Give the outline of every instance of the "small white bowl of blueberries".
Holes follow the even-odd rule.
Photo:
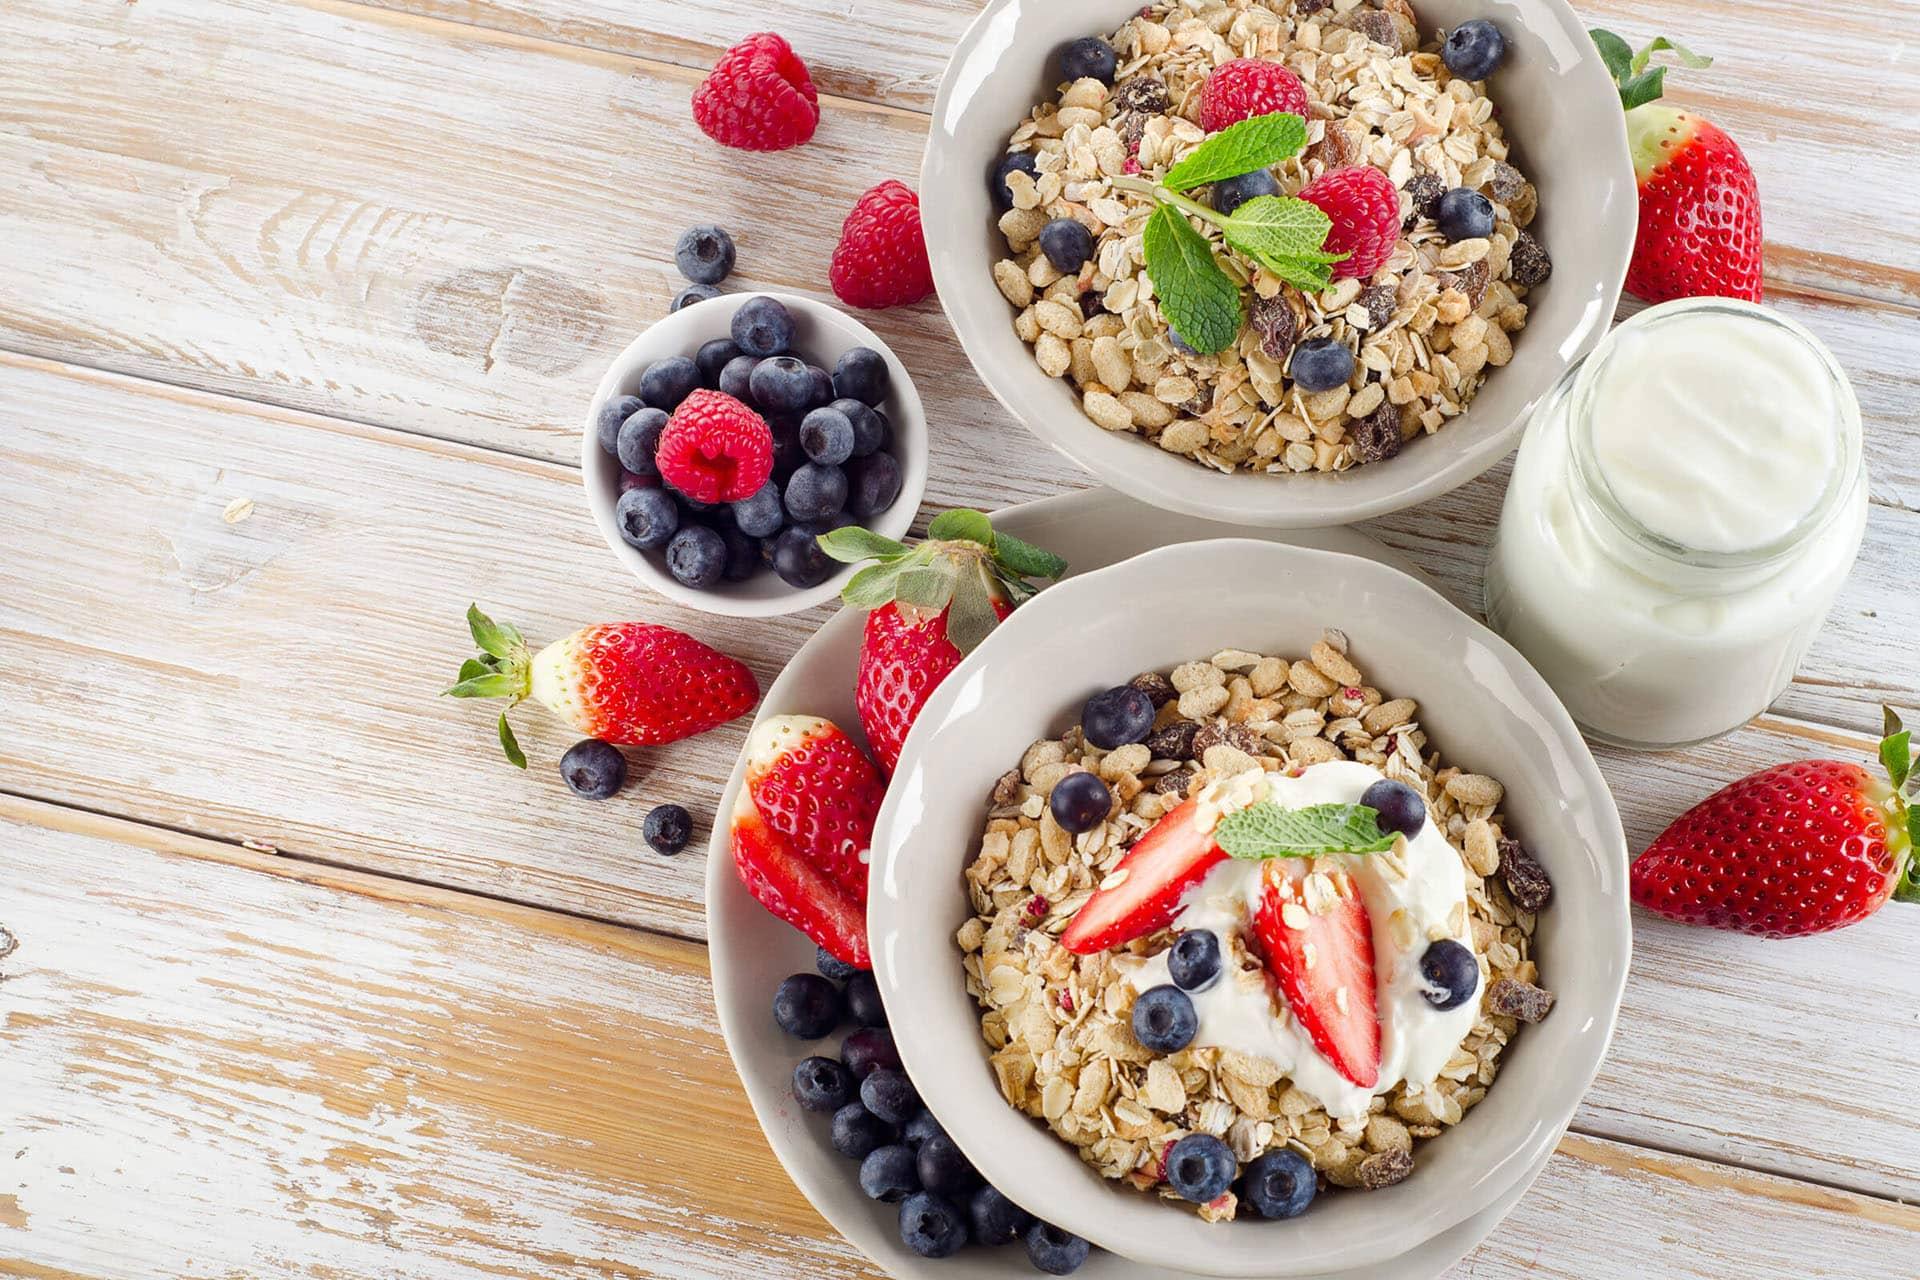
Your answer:
[[[607,370],[586,416],[582,460],[589,507],[611,551],[647,585],[671,599],[710,613],[754,618],[796,612],[834,598],[854,569],[832,561],[818,546],[818,534],[857,523],[895,540],[908,533],[928,474],[926,427],[921,401],[903,364],[867,327],[829,305],[787,293],[720,294],[713,288],[733,265],[734,245],[721,228],[701,225],[683,234],[675,259],[692,283],[675,299],[673,311],[636,338]]]

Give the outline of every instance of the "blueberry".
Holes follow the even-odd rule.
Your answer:
[[[1294,1150],[1283,1148],[1258,1156],[1248,1164],[1242,1178],[1240,1198],[1260,1216],[1269,1219],[1284,1219],[1298,1216],[1310,1205],[1316,1193],[1317,1179],[1311,1164]]]
[[[816,1040],[830,1033],[838,1027],[844,1011],[841,992],[828,980],[816,973],[798,973],[785,978],[776,989],[772,1005],[775,1022],[787,1034],[803,1040]]]
[[[795,1067],[792,1082],[795,1099],[805,1109],[818,1112],[835,1111],[845,1106],[852,1099],[856,1086],[852,1073],[843,1063],[824,1057],[814,1056],[803,1060]]]
[[[795,322],[787,308],[777,300],[766,296],[757,296],[747,299],[731,318],[731,337],[744,353],[758,357],[767,357],[782,354],[788,350],[794,338]]]
[[[703,224],[690,227],[681,234],[675,248],[675,263],[682,275],[696,284],[716,285],[728,275],[735,265],[736,253],[735,246],[729,234],[717,225]]]
[[[786,521],[779,486],[770,480],[753,494],[732,504],[734,519],[740,531],[750,537],[761,538],[777,532]]]
[[[917,1148],[933,1137],[946,1135],[943,1128],[930,1110],[923,1108],[910,1119],[904,1127],[902,1140],[908,1145]]]
[[[816,539],[828,533],[853,525],[855,522],[852,517],[843,510],[827,518],[805,522],[797,526]]]
[[[778,356],[762,360],[752,371],[748,382],[754,405],[766,411],[776,413],[796,413],[805,409],[812,395],[812,379],[804,362],[793,356]]]
[[[703,385],[709,388],[718,388],[721,371],[734,359],[742,354],[737,345],[729,338],[716,338],[703,343],[693,358],[700,373]]]
[[[679,532],[680,512],[673,498],[661,488],[634,488],[622,494],[617,501],[615,509],[615,522],[622,540],[639,549],[658,549],[667,545]]]
[[[630,416],[620,427],[616,451],[622,466],[625,470],[644,476],[658,476],[655,456],[659,438],[668,421],[668,414],[663,408],[643,407]]]
[[[1066,1275],[1072,1273],[1085,1263],[1091,1252],[1091,1245],[1087,1240],[1045,1222],[1035,1222],[1026,1232],[1024,1241],[1030,1261],[1037,1270],[1050,1275]]]
[[[1076,834],[1089,830],[1106,820],[1112,806],[1112,797],[1107,785],[1095,774],[1082,770],[1068,774],[1055,785],[1049,803],[1056,822],[1067,832]]]
[[[1418,834],[1424,827],[1427,816],[1427,807],[1421,793],[1404,782],[1384,779],[1367,787],[1358,803],[1376,811],[1378,826],[1385,832],[1403,834],[1410,838]]]
[[[903,478],[897,460],[889,453],[875,453],[869,456],[852,459],[846,467],[849,489],[847,510],[858,520],[866,520],[889,509],[899,497],[903,484]]]
[[[1214,209],[1223,214],[1230,214],[1243,203],[1258,196],[1279,196],[1283,190],[1269,169],[1260,169],[1249,173],[1215,182],[1211,187],[1210,201]]]
[[[880,1119],[894,1125],[903,1124],[915,1114],[920,1107],[920,1100],[910,1080],[904,1072],[891,1069],[876,1069],[860,1085],[860,1100],[867,1110]]]
[[[1185,356],[1192,357],[1199,355],[1199,351],[1190,344],[1175,330],[1169,327],[1168,332],[1168,338],[1171,346],[1179,353]]]
[[[834,982],[843,982],[862,971],[855,966],[839,959],[823,947],[816,947],[816,968],[821,975]]]
[[[1452,242],[1491,236],[1495,223],[1492,203],[1486,196],[1470,188],[1456,187],[1445,192],[1436,204],[1435,223],[1444,238]]]
[[[783,486],[788,478],[807,460],[798,438],[800,417],[790,414],[773,414],[766,417],[772,439],[774,458],[772,478]]]
[[[718,389],[724,393],[749,404],[753,403],[750,383],[752,371],[760,362],[758,357],[742,354],[728,361],[718,376]]]
[[[808,371],[812,384],[808,407],[815,408],[827,405],[836,398],[832,377],[822,366],[808,364]]]
[[[858,1025],[866,1027],[883,1027],[887,1025],[887,1016],[877,985],[877,980],[871,972],[860,971],[847,978],[845,993],[848,1014]]]
[[[836,1111],[832,1118],[830,1136],[832,1144],[839,1153],[851,1159],[862,1160],[874,1150],[894,1143],[898,1135],[894,1127],[873,1114],[861,1103],[856,1101],[846,1105]]]
[[[692,819],[690,813],[681,805],[669,803],[656,806],[648,812],[643,821],[643,837],[648,845],[657,852],[664,855],[676,854],[686,847],[692,832]]]
[[[596,436],[602,449],[609,454],[616,454],[618,433],[624,421],[645,406],[638,396],[623,395],[614,398],[602,406],[596,418]]]
[[[1207,989],[1217,981],[1222,971],[1222,952],[1218,935],[1210,930],[1194,929],[1182,933],[1176,940],[1168,955],[1169,974],[1176,986],[1188,992],[1197,992]]]
[[[1301,342],[1294,350],[1288,371],[1296,384],[1303,390],[1311,393],[1333,389],[1347,383],[1354,369],[1353,353],[1345,344],[1330,337],[1320,337]]]
[[[1442,48],[1442,57],[1445,64],[1454,75],[1467,80],[1484,80],[1500,66],[1506,53],[1506,42],[1500,30],[1492,21],[1476,19],[1459,24],[1449,34]]]
[[[1180,1196],[1195,1203],[1208,1204],[1230,1190],[1238,1166],[1232,1151],[1224,1141],[1207,1133],[1193,1133],[1173,1144],[1166,1153],[1165,1170],[1167,1181]]]
[[[636,489],[658,489],[662,487],[662,481],[658,475],[643,475],[621,468],[617,487],[620,495]]]
[[[1071,275],[1078,272],[1093,253],[1093,238],[1086,226],[1073,217],[1054,218],[1042,227],[1038,238],[1041,249],[1051,264],[1063,274]]]
[[[1094,78],[1108,85],[1114,84],[1117,67],[1116,53],[1110,44],[1097,36],[1085,36],[1069,42],[1060,49],[1059,57],[1061,78],[1068,80]]]
[[[901,1063],[891,1032],[883,1028],[863,1028],[849,1034],[842,1043],[841,1054],[843,1062],[856,1079],[862,1080],[874,1070],[883,1068],[900,1069]]]
[[[724,542],[725,553],[724,580],[732,582],[744,581],[752,577],[760,568],[758,540],[740,530],[734,522],[729,520],[714,526]]]
[[[667,544],[665,555],[668,570],[677,581],[688,587],[704,589],[720,581],[725,571],[727,560],[727,548],[721,535],[712,528],[702,525],[682,527]]]
[[[892,452],[894,437],[890,419],[885,410],[874,408],[872,414],[878,429],[878,436],[875,450]],[[861,451],[864,440],[856,444],[855,456],[864,456]]]
[[[777,534],[772,543],[771,564],[776,574],[788,585],[798,588],[808,588],[826,581],[839,567],[818,545],[813,535],[802,529],[790,527]]]
[[[885,358],[876,350],[865,347],[854,347],[843,353],[836,362],[833,375],[834,392],[837,397],[854,399],[875,407],[884,400],[889,389],[890,373]]]
[[[1156,711],[1147,692],[1124,684],[1095,694],[1084,705],[1081,720],[1082,729],[1087,742],[1106,750],[1144,741],[1152,729]]]
[[[1011,152],[1003,156],[995,165],[989,181],[990,194],[996,209],[1004,211],[1013,206],[1013,194],[1007,182],[1008,176],[1014,172],[1026,173],[1030,178],[1038,178],[1037,164],[1031,152]]]
[[[1034,1221],[1033,1217],[992,1186],[984,1185],[975,1190],[969,1198],[967,1205],[973,1240],[977,1245],[1000,1246],[1021,1238]]]
[[[865,457],[881,448],[886,429],[885,421],[879,411],[854,398],[844,397],[832,401],[827,407],[843,414],[854,429],[853,457]]]
[[[959,1197],[969,1192],[981,1182],[980,1175],[949,1136],[943,1134],[928,1139],[919,1148],[916,1166],[921,1183],[928,1190],[943,1195]]]
[[[844,413],[830,406],[813,409],[802,419],[799,430],[799,442],[809,461],[835,467],[846,462],[852,455],[855,439],[854,426]]]
[[[967,1227],[959,1210],[950,1200],[921,1190],[911,1195],[900,1204],[899,1227],[902,1242],[916,1254],[928,1258],[945,1258],[958,1252],[967,1242]]]
[[[784,506],[789,517],[795,521],[825,520],[844,509],[848,491],[846,473],[840,467],[809,463],[797,469],[788,481],[784,493]]]
[[[872,1199],[885,1203],[898,1203],[920,1189],[914,1152],[906,1145],[892,1144],[877,1148],[863,1159],[859,1173],[859,1184],[863,1193]]]
[[[700,386],[700,371],[694,360],[683,355],[664,358],[654,362],[644,371],[640,383],[640,397],[649,406],[670,412],[695,389]]]
[[[1198,1030],[1198,1019],[1190,997],[1177,986],[1161,985],[1141,993],[1134,1002],[1131,1023],[1135,1039],[1144,1047],[1158,1053],[1167,1054],[1179,1051],[1191,1043]]]
[[[1472,951],[1460,942],[1450,939],[1440,939],[1431,943],[1421,957],[1422,994],[1429,1004],[1441,1011],[1455,1009],[1467,1001],[1478,989],[1480,976],[1478,963]]]
[[[674,295],[670,303],[669,312],[676,312],[694,304],[720,297],[720,291],[710,285],[700,284],[690,284]]]
[[[589,738],[576,743],[564,753],[560,762],[560,773],[568,786],[576,795],[597,800],[610,798],[620,790],[626,779],[626,761],[620,750],[608,743],[597,739]]]

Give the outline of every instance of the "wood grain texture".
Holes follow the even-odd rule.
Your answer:
[[[797,1195],[764,1146],[714,1030],[701,948],[540,912],[259,855],[185,836],[0,797],[0,921],[19,941],[0,963],[1,1086],[11,1157],[0,1170],[0,1274],[138,1280],[154,1276],[342,1277],[659,1276],[681,1280],[875,1276]],[[1456,1280],[1534,1276],[1898,1280],[1920,1238],[1920,1210],[1584,1136],[1571,1136],[1503,1229],[1455,1272]]]

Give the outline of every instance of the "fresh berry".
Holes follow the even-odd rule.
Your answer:
[[[926,1140],[920,1147],[917,1156],[917,1170],[922,1184],[927,1190],[943,1195],[962,1197],[981,1183],[981,1177],[950,1137],[943,1134]]]
[[[1220,977],[1223,965],[1219,936],[1209,929],[1194,929],[1181,933],[1168,953],[1169,974],[1176,986],[1187,992],[1198,992],[1211,987]]]
[[[873,1113],[862,1102],[854,1101],[837,1110],[832,1118],[830,1139],[836,1151],[851,1159],[862,1160],[878,1148],[894,1144],[899,1136],[895,1128]]]
[[[811,410],[801,422],[799,430],[800,445],[811,462],[836,467],[846,462],[852,455],[855,438],[853,425],[844,413],[829,406]]]
[[[669,313],[677,312],[697,303],[712,300],[721,296],[719,290],[713,286],[702,284],[689,284],[677,292],[670,301]]]
[[[723,366],[717,379],[717,389],[745,403],[752,403],[751,374],[762,358],[744,354],[740,354],[732,358]]]
[[[1070,81],[1092,78],[1110,86],[1114,83],[1117,70],[1117,55],[1112,46],[1105,40],[1095,36],[1086,36],[1071,41],[1061,47],[1059,54],[1060,78]]]
[[[785,482],[807,460],[798,439],[800,416],[789,414],[775,414],[768,421],[774,449],[774,462],[772,477],[784,489]]]
[[[713,526],[722,538],[725,551],[724,580],[732,582],[746,581],[760,570],[759,540],[740,531],[729,518]]]
[[[626,419],[645,407],[644,403],[635,395],[622,395],[609,401],[601,407],[596,418],[596,437],[601,448],[609,454],[617,454],[618,433]]]
[[[1278,196],[1283,193],[1281,187],[1269,169],[1258,169],[1246,174],[1217,181],[1212,185],[1209,198],[1213,209],[1223,214],[1230,214],[1248,200],[1261,196]]]
[[[1489,237],[1496,225],[1492,202],[1480,192],[1464,187],[1456,187],[1445,192],[1436,203],[1435,223],[1442,236],[1450,242]]]
[[[844,508],[848,493],[847,476],[841,468],[809,462],[798,469],[788,480],[783,497],[786,513],[794,522],[803,522],[825,520],[837,514]]]
[[[914,1151],[906,1145],[897,1143],[880,1147],[869,1153],[862,1162],[858,1177],[862,1192],[870,1198],[885,1203],[898,1203],[920,1189]]]
[[[804,411],[813,398],[813,380],[807,364],[792,355],[782,355],[760,360],[749,377],[749,388],[754,406],[769,413],[796,413]]]
[[[867,1110],[880,1119],[894,1125],[904,1125],[920,1108],[919,1097],[908,1077],[901,1071],[890,1069],[876,1069],[863,1080],[860,1087],[860,1098]]]
[[[760,692],[751,671],[743,664],[678,631],[649,623],[614,623],[586,627],[533,653],[515,628],[491,621],[474,606],[468,612],[469,629],[485,657],[470,659],[462,668],[460,681],[446,692],[458,697],[509,698],[514,705],[531,695],[579,732],[618,745],[658,745],[707,731],[751,709]],[[510,760],[524,767],[524,759],[502,713],[497,732]]]
[[[736,524],[742,533],[755,538],[767,537],[777,532],[785,524],[785,515],[779,486],[770,480],[752,494],[733,503],[732,510]]]
[[[1152,729],[1156,710],[1147,692],[1129,685],[1123,685],[1094,694],[1084,705],[1081,718],[1083,734],[1090,744],[1106,750],[1144,741]]]
[[[1091,1252],[1091,1245],[1087,1240],[1048,1223],[1035,1221],[1024,1234],[1024,1243],[1031,1263],[1040,1272],[1056,1276],[1072,1274],[1085,1263]]]
[[[884,357],[878,351],[865,347],[854,347],[843,353],[836,362],[832,380],[834,397],[856,400],[870,406],[877,406],[886,398],[890,384],[890,371]]]
[[[1298,1216],[1310,1206],[1317,1190],[1317,1179],[1311,1164],[1301,1155],[1287,1147],[1264,1153],[1248,1163],[1242,1176],[1240,1197],[1258,1216],[1269,1219],[1285,1219]]]
[[[945,1136],[945,1131],[930,1110],[922,1109],[909,1120],[903,1130],[903,1142],[916,1148],[935,1136]]]
[[[887,1025],[888,1020],[875,977],[871,972],[860,971],[848,978],[845,994],[849,1016],[861,1026],[882,1027]]]
[[[772,437],[764,419],[736,398],[715,390],[697,389],[675,409],[656,446],[656,463],[664,479],[687,497],[708,503],[733,502],[747,497],[767,482],[773,467]]]
[[[854,458],[846,466],[848,485],[847,510],[857,521],[864,521],[891,508],[900,495],[903,479],[898,462],[890,453],[875,453],[869,456]]]
[[[1402,781],[1384,779],[1371,785],[1362,793],[1359,803],[1376,811],[1378,825],[1382,831],[1401,834],[1411,838],[1421,833],[1427,819],[1427,806],[1420,792]]]
[[[1087,227],[1075,218],[1060,217],[1051,220],[1042,227],[1038,239],[1042,251],[1055,269],[1066,275],[1076,275],[1093,253],[1093,238]]]
[[[863,1028],[847,1035],[841,1045],[842,1061],[852,1073],[856,1080],[863,1080],[874,1071],[880,1069],[901,1069],[901,1061],[891,1032],[884,1028]]]
[[[1144,1047],[1157,1053],[1171,1054],[1187,1047],[1198,1032],[1198,1018],[1190,997],[1177,986],[1161,985],[1141,993],[1135,1001],[1131,1016],[1131,1025],[1135,1039]]]
[[[635,487],[620,495],[615,507],[615,523],[622,540],[634,547],[645,550],[655,550],[667,546],[679,531],[681,512],[671,496],[659,488]]]
[[[735,313],[730,322],[730,336],[743,353],[758,358],[766,358],[786,353],[794,338],[795,322],[789,309],[777,299],[761,295],[747,299]]]
[[[618,493],[622,495],[636,489],[661,489],[662,483],[657,475],[641,475],[622,468],[617,485]]]
[[[840,960],[823,947],[817,947],[816,952],[816,969],[823,976],[834,982],[844,982],[863,970]]]
[[[1456,1008],[1467,1001],[1478,989],[1480,976],[1478,963],[1472,951],[1460,942],[1450,939],[1439,939],[1429,944],[1422,956],[1419,965],[1422,981],[1421,993],[1424,999],[1436,1009],[1444,1011]]]
[[[933,292],[934,285],[922,228],[917,194],[897,180],[885,181],[863,194],[846,217],[831,259],[829,277],[834,294],[844,303],[859,308],[883,308],[914,303]]]
[[[1326,253],[1349,255],[1331,267],[1334,278],[1369,279],[1388,261],[1398,243],[1402,229],[1398,193],[1391,180],[1382,171],[1362,164],[1330,170],[1298,190],[1297,197],[1318,206],[1333,222],[1323,247]]]
[[[854,428],[853,457],[866,457],[879,451],[885,442],[888,431],[887,421],[880,411],[859,400],[848,397],[841,397],[831,402],[829,407],[845,415]]]
[[[656,456],[659,438],[670,418],[664,409],[655,407],[643,407],[627,418],[620,428],[616,443],[616,453],[624,470],[644,476],[658,477]]]
[[[733,360],[742,354],[738,346],[729,338],[715,338],[703,343],[697,350],[694,359],[703,386],[719,389],[719,380],[722,370]]]
[[[816,973],[793,974],[782,981],[776,989],[772,1005],[774,1020],[784,1033],[802,1040],[816,1040],[831,1033],[839,1025],[843,1012],[842,993],[830,981]]]
[[[1311,393],[1328,390],[1347,384],[1356,366],[1352,352],[1344,343],[1331,337],[1308,339],[1294,348],[1288,370],[1289,375],[1300,389]]]
[[[735,265],[736,253],[734,242],[728,233],[717,225],[702,224],[690,227],[681,234],[675,247],[675,263],[682,275],[694,283],[716,285],[730,273]]]
[[[823,407],[831,403],[835,397],[833,378],[824,368],[818,365],[808,364],[808,370],[812,383],[811,392],[807,407],[809,409]]]
[[[643,821],[643,839],[653,850],[663,855],[673,855],[685,848],[692,834],[692,817],[682,805],[668,803],[657,806],[648,812]]]
[[[653,362],[643,373],[640,384],[640,396],[648,406],[670,412],[701,384],[699,368],[693,359],[685,356],[672,356]]]
[[[1061,945],[1075,954],[1094,954],[1168,926],[1178,911],[1185,893],[1228,855],[1214,842],[1212,824],[1201,825],[1197,801],[1187,800],[1168,813],[1133,843],[1109,877],[1110,887],[1099,889],[1078,911],[1060,938]]]
[[[692,104],[695,121],[707,135],[724,146],[755,151],[784,150],[809,140],[819,121],[817,95],[805,65],[782,37],[771,32],[754,34],[726,51],[695,91]]]
[[[1221,63],[1208,75],[1201,92],[1200,123],[1207,132],[1216,132],[1252,117],[1279,112],[1290,113],[1305,119],[1311,116],[1305,87],[1297,75],[1279,62],[1250,58],[1240,58]]]
[[[948,1199],[922,1190],[907,1197],[900,1205],[899,1228],[902,1242],[917,1255],[928,1258],[945,1258],[957,1253],[967,1242],[967,1227],[960,1210]]]
[[[1230,1189],[1237,1171],[1237,1162],[1230,1147],[1220,1138],[1203,1132],[1190,1134],[1173,1143],[1166,1152],[1164,1163],[1166,1180],[1177,1194],[1193,1203],[1206,1204],[1218,1199]]]
[[[829,1058],[814,1056],[803,1060],[796,1066],[792,1079],[792,1090],[797,1102],[805,1109],[818,1112],[835,1111],[845,1106],[853,1096],[857,1084],[850,1070],[842,1063]]]
[[[589,738],[575,744],[564,753],[560,762],[560,773],[570,790],[585,798],[601,800],[610,798],[620,790],[626,779],[626,759],[617,748],[599,739]]]
[[[1056,822],[1066,832],[1077,834],[1090,830],[1104,822],[1112,811],[1113,799],[1110,789],[1097,774],[1084,770],[1076,770],[1062,778],[1055,785],[1049,798],[1049,807]]]
[[[1007,181],[1008,176],[1015,172],[1025,173],[1029,178],[1037,178],[1038,171],[1034,156],[1029,152],[1011,152],[1002,156],[994,167],[989,183],[990,194],[996,209],[1004,211],[1013,206],[1013,193]]]
[[[986,1246],[1003,1246],[1021,1238],[1034,1221],[1033,1217],[994,1187],[983,1184],[968,1197],[967,1207],[974,1243]]]
[[[715,530],[703,525],[690,525],[681,528],[667,544],[664,557],[669,572],[676,581],[691,588],[702,589],[711,587],[723,578],[727,561],[727,550],[724,538]]]
[[[809,588],[825,582],[839,567],[820,547],[815,535],[799,527],[789,527],[781,531],[772,542],[771,562],[775,573],[788,585],[801,589]]]
[[[794,855],[833,883],[856,911],[866,903],[868,850],[885,786],[873,766],[842,729],[830,721],[813,716],[783,715],[770,717],[754,727],[746,745],[743,783],[736,811],[749,810],[757,814]],[[858,964],[856,958],[822,938],[814,939],[844,960]],[[870,1010],[863,1006],[855,1016],[868,1024]]]
[[[1368,1090],[1378,1082],[1381,1055],[1381,1035],[1377,1012],[1371,922],[1364,902],[1347,872],[1330,873],[1339,892],[1330,907],[1320,913],[1307,911],[1300,886],[1305,872],[1293,859],[1275,858],[1262,865],[1259,899],[1253,913],[1253,933],[1274,985],[1312,1044],[1348,1081]]]
[[[1500,30],[1493,22],[1483,19],[1474,19],[1459,24],[1448,35],[1441,49],[1442,61],[1455,76],[1472,81],[1484,80],[1500,66],[1506,54],[1506,42]]]

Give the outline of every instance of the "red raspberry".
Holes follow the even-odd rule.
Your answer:
[[[677,407],[660,434],[655,460],[664,479],[687,497],[708,503],[741,501],[757,491],[769,480],[773,465],[773,444],[769,428],[761,417],[741,401],[722,392],[704,388],[695,390]]]
[[[917,194],[898,181],[888,179],[865,193],[847,215],[831,260],[830,280],[834,293],[849,306],[874,309],[914,303],[932,293],[934,286],[921,223]]]
[[[1222,63],[1210,73],[1203,86],[1201,97],[1201,125],[1209,132],[1216,132],[1250,117],[1278,112],[1292,113],[1305,119],[1310,117],[1306,88],[1296,74],[1280,63],[1259,59],[1241,58]]]
[[[694,119],[706,134],[724,146],[755,151],[783,150],[807,141],[814,133],[819,117],[816,92],[804,63],[781,36],[769,32],[752,35],[727,51],[695,91],[692,100]]]
[[[1301,189],[1296,195],[1324,211],[1333,222],[1324,247],[1327,253],[1347,253],[1351,256],[1331,267],[1334,278],[1369,278],[1388,260],[1399,240],[1401,225],[1397,193],[1390,179],[1378,169],[1361,165],[1330,170]]]

